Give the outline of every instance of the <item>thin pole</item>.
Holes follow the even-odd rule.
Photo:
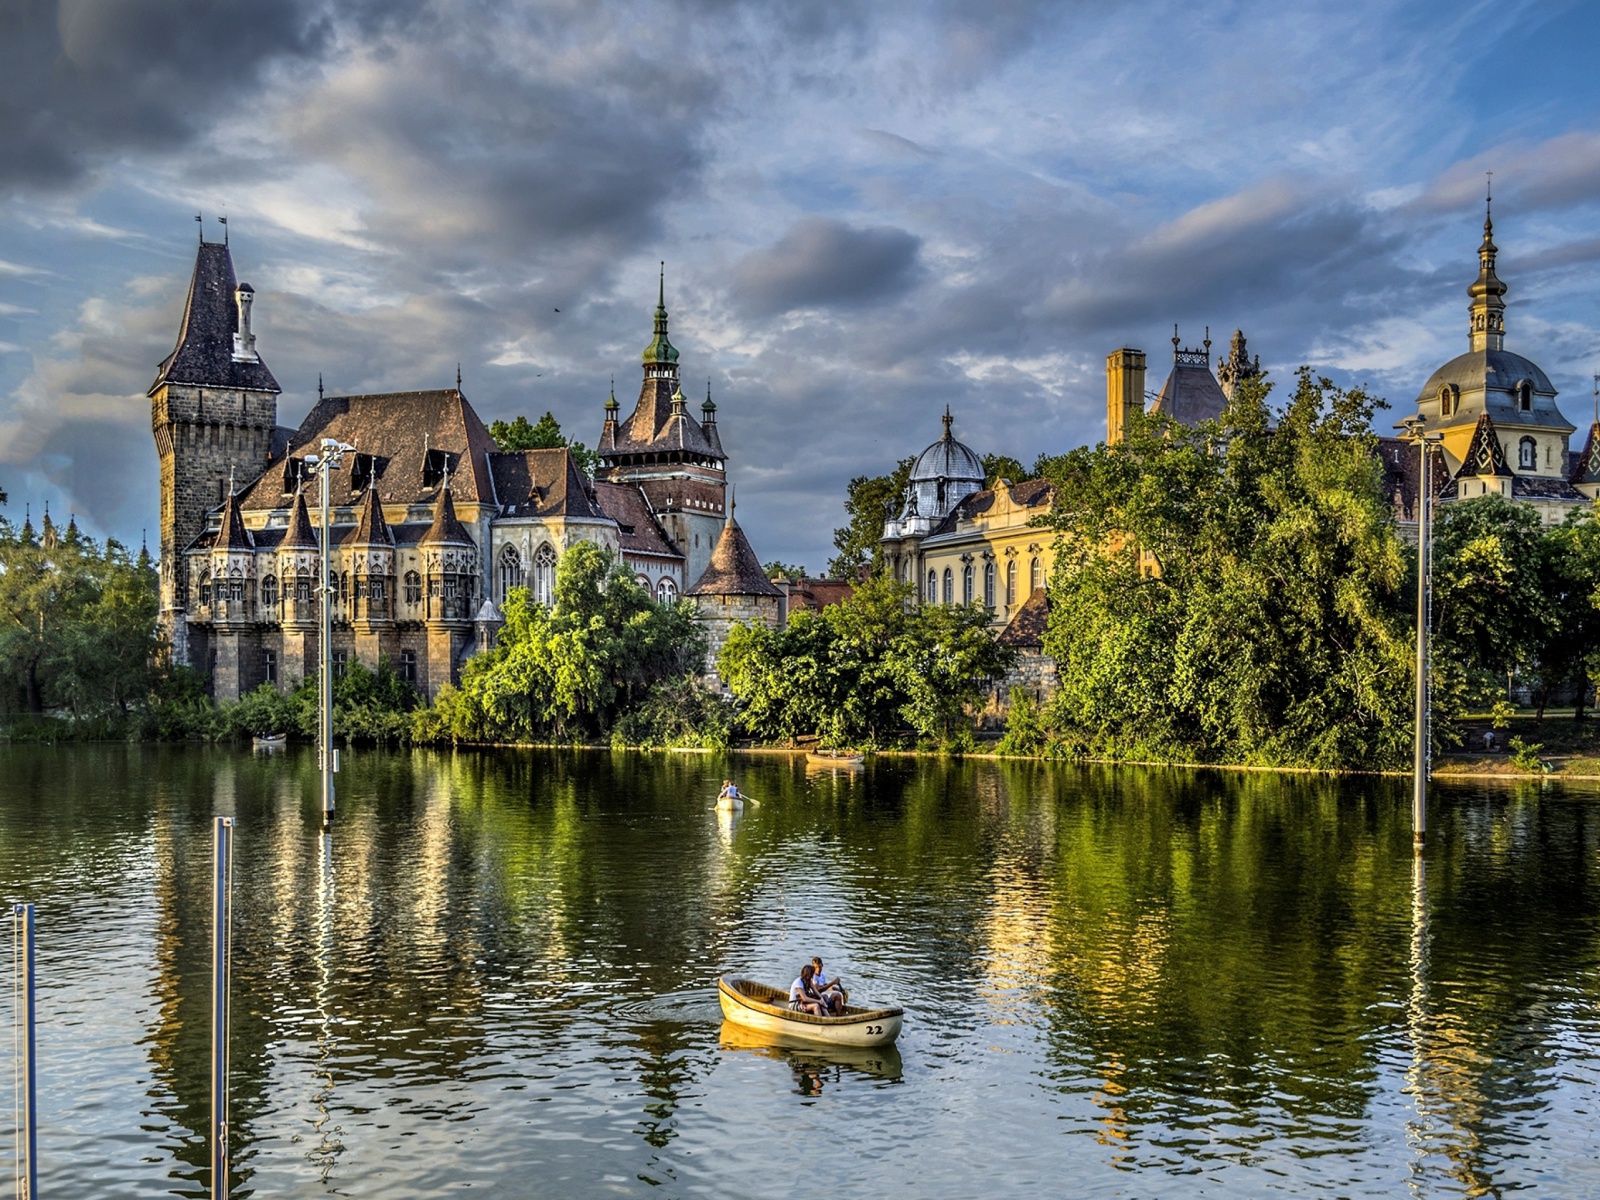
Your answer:
[[[1426,839],[1426,804],[1429,751],[1428,740],[1428,632],[1428,597],[1431,566],[1429,539],[1430,503],[1429,457],[1430,446],[1426,438],[1419,438],[1421,469],[1419,485],[1418,569],[1415,719],[1413,786],[1414,853],[1421,854]]]
[[[320,482],[321,537],[320,560],[321,587],[319,666],[319,742],[320,798],[323,828],[330,828],[333,817],[335,804],[333,777],[333,688],[331,646],[332,618],[332,590],[330,570],[331,527],[330,520],[329,474],[333,464],[329,447],[325,444],[318,463]]]
[[[211,1168],[213,1200],[228,1200],[231,1170],[229,1121],[231,945],[231,855],[234,818],[217,816],[214,821],[214,844],[211,1095]]]
[[[37,1194],[36,1063],[35,1056],[35,980],[34,905],[13,904],[14,991],[16,1032],[17,1090],[21,1111],[17,1124],[15,1183],[18,1200],[34,1200]]]

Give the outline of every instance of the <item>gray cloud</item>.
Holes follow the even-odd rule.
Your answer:
[[[916,280],[921,239],[902,229],[883,226],[855,228],[836,218],[808,217],[796,222],[777,244],[743,257],[731,271],[732,294],[739,304],[754,315],[770,315],[805,308],[847,308],[902,295]]]

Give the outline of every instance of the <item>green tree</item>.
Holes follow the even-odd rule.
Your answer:
[[[1549,618],[1542,625],[1531,656],[1535,700],[1540,721],[1553,692],[1568,685],[1576,691],[1575,720],[1584,721],[1587,695],[1600,657],[1600,526],[1591,507],[1570,514],[1565,522],[1543,533],[1539,558],[1540,590],[1548,607]]]
[[[788,579],[793,580],[806,577],[806,568],[802,565],[788,564],[775,560],[763,565],[763,571],[769,579]]]
[[[1001,478],[1007,479],[1013,484],[1031,476],[1026,475],[1019,460],[1005,455],[989,454],[982,457],[982,461],[987,487],[993,488]]]
[[[581,443],[567,438],[551,412],[547,411],[536,423],[530,423],[524,415],[520,415],[510,422],[496,420],[490,424],[489,431],[501,451],[566,448],[570,450],[580,470],[589,478],[593,478],[599,466],[598,454]]]
[[[883,565],[880,544],[885,523],[899,514],[914,458],[901,459],[892,473],[879,476],[858,476],[849,482],[844,506],[848,520],[845,526],[834,531],[835,557],[830,560],[826,571],[831,578],[855,579],[864,566],[876,575]]]

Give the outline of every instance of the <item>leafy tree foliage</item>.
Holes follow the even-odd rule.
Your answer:
[[[532,599],[526,589],[513,589],[501,609],[505,622],[495,647],[468,660],[459,689],[446,688],[417,728],[419,737],[503,741],[596,737],[609,729],[620,712],[643,700],[654,685],[695,672],[704,658],[704,638],[694,620],[690,601],[660,606],[613,554],[590,543],[580,543],[567,550],[558,563],[554,607],[547,608]]]
[[[999,479],[1003,478],[1015,483],[1031,477],[1025,473],[1020,461],[1009,456],[996,454],[983,455],[982,461],[987,487],[994,487]]]
[[[520,415],[510,422],[496,420],[490,424],[489,431],[501,451],[565,448],[570,450],[580,470],[589,478],[593,478],[599,466],[598,454],[581,443],[567,438],[551,412],[547,411],[536,423],[530,423],[524,415]]]
[[[909,457],[899,461],[893,473],[877,476],[858,476],[848,483],[845,507],[848,523],[834,532],[834,545],[837,553],[826,569],[830,577],[852,579],[865,567],[875,574],[883,567],[880,544],[885,523],[898,515],[914,459]]]
[[[859,586],[848,600],[819,611],[793,612],[786,627],[774,630],[754,623],[734,627],[718,659],[718,670],[742,705],[741,722],[755,737],[777,741],[816,736],[828,748],[883,744],[905,730],[957,747],[971,738],[967,709],[980,700],[989,681],[1009,669],[1013,655],[990,636],[987,609],[912,604],[913,588],[880,575]]]
[[[66,709],[78,718],[122,713],[149,693],[158,649],[155,624],[158,607],[156,574],[145,555],[135,560],[113,539],[101,546],[69,526],[67,537],[39,539],[0,518],[0,686],[6,703],[37,714],[49,709]]]
[[[1302,368],[1288,405],[1271,428],[1266,380],[1243,383],[1223,419],[1194,430],[1141,413],[1118,445],[1079,449],[1043,464],[1056,486],[1057,555],[1046,649],[1059,662],[1062,687],[1049,716],[1068,745],[1114,755],[1341,767],[1393,765],[1403,762],[1409,739],[1410,664],[1404,605],[1405,559],[1382,488],[1370,425],[1377,402],[1360,389],[1342,390]]]
[[[788,579],[792,580],[807,577],[806,568],[802,565],[788,564],[775,560],[764,565],[763,570],[768,579]]]

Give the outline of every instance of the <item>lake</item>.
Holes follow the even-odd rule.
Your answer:
[[[337,826],[325,840],[316,819],[314,755],[188,747],[0,747],[0,896],[37,904],[41,1197],[207,1194],[211,818],[236,815],[233,1082],[236,1196],[432,1197],[457,1188],[492,1197],[779,1196],[798,1188],[865,1197],[1189,1197],[1600,1194],[1600,796],[1576,785],[1434,786],[1427,855],[1413,861],[1407,781],[897,758],[819,774],[794,757],[537,751],[346,753]],[[814,952],[851,987],[853,1001],[904,1005],[907,1023],[895,1049],[833,1053],[766,1045],[721,1024],[714,979],[737,972],[785,986]],[[711,810],[727,773],[759,802],[731,824]]]

